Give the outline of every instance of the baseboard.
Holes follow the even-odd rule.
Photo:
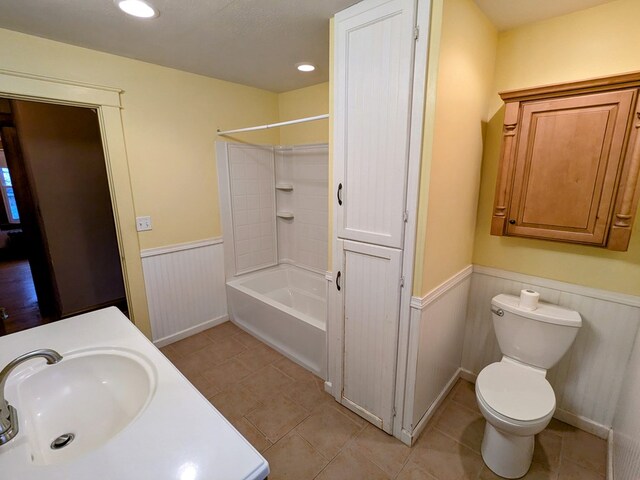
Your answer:
[[[470,371],[466,369],[462,368],[460,368],[460,378],[461,378],[474,384],[475,384],[477,377],[477,375]]]
[[[462,370],[460,367],[447,383],[444,388],[413,429],[411,433],[410,433],[403,429],[401,441],[409,446],[411,446],[420,435],[435,412],[441,405],[454,386],[457,380],[461,377]]]
[[[599,424],[592,420],[572,413],[565,410],[557,409],[554,414],[554,418],[599,437],[600,438],[607,440],[609,435],[610,427]]]
[[[325,381],[324,384],[324,390],[332,396],[333,396],[333,387],[332,382],[328,381]]]
[[[219,317],[212,319],[176,333],[154,341],[153,342],[156,347],[160,348],[188,337],[223,323],[229,320],[229,316],[226,314]]]
[[[613,465],[614,453],[614,431],[612,427],[609,431],[607,441],[608,445],[607,458],[607,465],[606,480],[614,480],[614,469]]]

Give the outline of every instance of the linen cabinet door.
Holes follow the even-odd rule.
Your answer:
[[[335,18],[335,36],[334,175],[338,228],[337,235],[341,238],[398,248],[402,247],[404,224],[405,199],[408,156],[412,69],[414,46],[415,0],[364,1],[337,14]]]
[[[354,242],[344,241],[342,282],[344,305],[344,332],[342,396],[341,403],[388,433],[392,433],[399,313],[401,264],[402,254],[399,250]]]

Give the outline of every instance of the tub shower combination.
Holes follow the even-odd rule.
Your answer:
[[[327,264],[327,145],[279,146],[260,146],[217,142],[217,153],[222,216],[224,232],[225,266],[229,311],[232,322],[322,378],[326,377],[326,284],[324,272]]]

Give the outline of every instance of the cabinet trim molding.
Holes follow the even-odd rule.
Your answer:
[[[579,81],[564,83],[559,83],[501,92],[499,94],[503,101],[508,102],[516,100],[520,101],[559,96],[582,94],[610,90],[616,90],[626,88],[640,87],[640,72],[630,72],[622,74],[611,76],[600,77]]]

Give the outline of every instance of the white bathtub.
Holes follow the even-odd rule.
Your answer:
[[[294,361],[321,377],[326,379],[326,289],[324,276],[290,265],[282,265],[241,276],[227,282],[227,292],[231,319],[238,325]]]

